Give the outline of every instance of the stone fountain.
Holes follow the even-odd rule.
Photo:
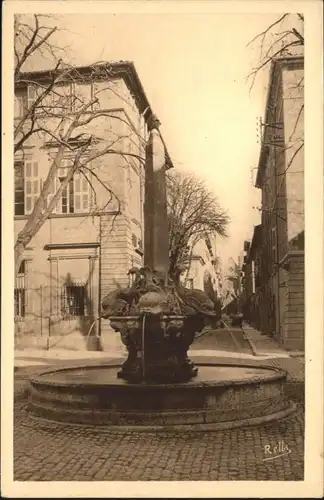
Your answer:
[[[119,333],[129,355],[122,365],[105,363],[76,367],[68,367],[44,372],[30,380],[30,398],[29,407],[32,413],[40,417],[67,422],[92,424],[106,426],[134,426],[141,429],[178,428],[214,429],[232,426],[249,425],[282,417],[294,411],[294,406],[285,398],[284,391],[286,373],[278,369],[251,365],[201,363],[195,365],[188,357],[188,350],[195,337],[208,323],[212,323],[216,316],[214,305],[202,291],[187,289],[168,275],[169,265],[168,232],[165,176],[166,164],[165,150],[158,128],[160,123],[153,116],[149,127],[150,133],[146,151],[146,169],[144,219],[145,232],[144,245],[144,265],[141,269],[133,268],[127,271],[133,276],[133,283],[127,288],[119,288],[109,293],[102,301],[102,317],[110,321],[112,328]]]

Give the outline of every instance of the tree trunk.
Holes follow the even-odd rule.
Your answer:
[[[24,250],[26,245],[23,243],[17,240],[17,241],[14,248],[15,264],[15,277],[17,277],[22,260]]]
[[[32,214],[31,216],[32,218],[28,220],[24,228],[19,233],[14,247],[15,261],[15,277],[18,274],[20,265],[22,261],[23,255],[25,249],[39,229],[42,226],[46,219],[36,221]]]

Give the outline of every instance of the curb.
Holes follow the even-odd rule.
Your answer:
[[[282,358],[284,359],[304,357],[304,353],[299,352],[293,353],[295,352],[289,352],[283,349],[281,353],[270,352],[258,350],[254,342],[248,333],[244,328],[242,328],[244,335],[250,346],[254,356],[258,357],[259,356],[272,356],[278,358]]]
[[[252,352],[254,356],[258,356],[258,353],[255,345],[253,341],[247,332],[247,331],[242,328],[243,333],[251,348]]]

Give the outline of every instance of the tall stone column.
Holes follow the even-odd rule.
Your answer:
[[[166,168],[166,161],[165,148],[160,136],[158,129],[160,122],[153,116],[148,127],[150,133],[146,149],[145,182],[144,221],[144,265],[156,271],[165,278],[167,275],[169,267],[169,253],[168,230],[167,208],[166,187],[166,180],[165,176]]]

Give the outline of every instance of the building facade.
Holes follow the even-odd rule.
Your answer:
[[[244,245],[244,262],[242,268],[243,276],[242,280],[243,292],[244,314],[245,319],[254,327],[257,329],[262,330],[262,325],[261,320],[262,314],[262,310],[260,306],[262,294],[261,280],[262,264],[262,227],[261,224],[254,227],[253,235],[251,242],[246,241]]]
[[[224,288],[224,284],[221,260],[216,249],[216,237],[206,235],[206,237],[201,239],[192,246],[189,250],[189,254],[190,256],[187,269],[182,276],[181,279],[184,284],[187,288],[193,288],[201,290],[215,303],[215,309],[219,319],[221,318],[221,311]]]
[[[96,113],[96,119],[88,122],[81,129],[83,136],[91,135],[96,138],[94,147],[111,147],[111,153],[97,157],[87,165],[88,176],[77,170],[65,188],[52,212],[25,249],[15,286],[15,319],[17,344],[36,343],[52,345],[56,338],[59,345],[65,344],[64,336],[83,346],[91,324],[99,316],[102,297],[118,285],[126,287],[129,283],[128,269],[134,266],[141,267],[143,252],[143,224],[145,143],[147,136],[147,124],[153,114],[133,63],[119,62],[110,64],[113,76],[109,79],[106,72],[95,71],[90,67],[78,68],[73,80],[60,84],[60,93],[71,96],[74,103],[96,101],[96,108],[87,109],[86,118]],[[15,190],[15,205],[14,228],[16,237],[30,218],[58,147],[55,141],[40,133],[31,136],[14,158]],[[20,120],[29,100],[35,97],[35,87],[48,79],[48,72],[36,72],[26,75],[26,80],[35,83],[22,85],[15,89],[15,121]],[[64,156],[59,163],[53,185],[53,194],[57,191],[64,180],[73,160],[74,151],[67,147]],[[111,332],[108,321],[100,320],[94,325],[102,338]],[[79,109],[71,107],[70,113],[72,117]],[[166,151],[166,160],[171,166],[171,162]],[[47,113],[46,122],[52,118]],[[134,156],[124,156],[120,151]]]
[[[216,238],[211,236],[205,236],[207,237],[198,241],[189,251],[190,256],[189,265],[182,278],[188,288],[195,288],[205,291],[208,289],[218,298],[222,297],[223,289],[223,281],[221,261],[216,249]]]
[[[289,56],[277,59],[272,62],[264,123],[262,123],[262,141],[256,181],[256,187],[261,190],[261,228],[257,230],[258,252],[251,246],[247,260],[252,260],[258,272],[254,268],[255,280],[255,290],[259,311],[259,324],[262,331],[278,340],[287,349],[304,350],[304,133],[304,98],[303,94],[304,60],[302,56]]]

